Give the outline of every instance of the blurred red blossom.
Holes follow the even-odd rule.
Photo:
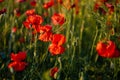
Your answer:
[[[28,0],[14,0],[18,3],[26,2]]]
[[[12,61],[21,61],[25,59],[26,59],[26,52],[18,52],[17,54],[11,53],[11,55],[10,56]]]
[[[31,6],[35,7],[37,2],[35,1],[37,0],[32,0],[30,3]]]
[[[26,59],[26,52],[18,52],[17,54],[11,53],[10,55],[12,62],[11,61],[8,65],[8,68],[12,68],[16,71],[20,71],[24,70],[27,65],[27,63],[22,61]]]
[[[46,42],[51,41],[53,33],[51,32],[45,32],[39,35],[39,40],[44,41]]]
[[[64,35],[60,34],[54,34],[52,37],[52,41],[51,42],[53,43],[50,44],[48,49],[51,54],[54,55],[58,55],[64,53],[65,49],[62,45],[65,43],[66,39]]]
[[[0,0],[0,3],[4,1],[5,0]]]
[[[101,7],[101,6],[105,5],[103,3],[105,1],[102,0],[103,2],[95,2],[94,7],[94,11],[97,12],[97,11],[102,14],[106,15],[107,12]]]
[[[52,43],[53,44],[50,44],[48,49],[52,56],[53,54],[53,56],[56,55],[63,54],[65,50],[66,49],[62,46],[60,46],[56,44]]]
[[[45,26],[41,26],[40,29],[40,33],[48,32],[52,30],[52,26],[50,25],[43,25]]]
[[[66,39],[64,35],[60,34],[54,34],[52,39],[52,43],[57,44],[59,46],[63,45],[65,43]]]
[[[36,14],[35,15],[31,15],[27,17],[26,21],[23,22],[24,26],[29,29],[29,28],[33,27],[32,28],[37,30],[40,25],[42,24],[43,20],[44,19],[40,16]]]
[[[114,12],[114,6],[113,5],[109,3],[105,3],[105,5],[108,9],[108,13],[111,14]]]
[[[55,78],[55,76],[59,70],[58,67],[55,67],[51,69],[50,72],[50,76],[53,78]]]
[[[8,64],[8,68],[12,68],[16,71],[23,71],[28,64],[25,62],[19,62],[13,61],[15,62],[10,62],[12,63]]]
[[[54,0],[50,0],[49,2],[44,3],[43,7],[46,9],[47,9],[53,6],[54,4]]]
[[[55,0],[57,1],[53,0],[49,0],[51,1],[46,2],[43,4],[43,8],[48,9],[58,3],[63,4],[63,0]]]
[[[25,13],[27,16],[32,15],[36,14],[35,13],[35,9],[29,9],[31,10],[27,10]]]
[[[14,9],[14,12],[15,16],[19,17],[21,15],[20,10],[21,9],[18,8]]]
[[[106,58],[112,58],[119,57],[120,56],[120,52],[118,51],[114,42],[112,41],[108,41],[105,43],[101,41],[97,43],[96,49],[99,55]]]
[[[53,24],[56,25],[60,25],[60,26],[64,24],[66,19],[65,20],[64,14],[58,13],[54,13],[52,17],[51,18]]]
[[[39,33],[40,31],[41,25],[32,25],[32,27],[36,33]]]
[[[73,4],[72,4],[70,8],[75,8],[75,13],[78,14],[80,9],[79,4],[79,0],[75,0]]]
[[[23,25],[28,29],[30,29],[31,25],[27,20],[23,22]]]
[[[12,28],[12,33],[15,33],[17,31],[17,27],[16,26]]]
[[[100,4],[96,2],[94,5],[94,9],[95,13],[100,7],[102,5]]]
[[[39,40],[46,41],[51,41],[52,39],[53,34],[52,31],[52,26],[51,25],[47,25],[40,27],[39,33],[40,31]]]
[[[108,0],[99,0],[95,2],[94,6],[94,10],[95,12],[98,11],[103,14],[105,15],[106,13],[111,14],[114,12],[114,8],[113,4],[109,3]],[[107,11],[102,7],[105,6],[107,10]]]
[[[43,22],[43,18],[39,15],[31,15],[29,16],[28,16],[26,21],[27,21],[32,25],[39,25]]]
[[[2,8],[4,9],[0,10],[0,15],[6,13],[6,8]]]

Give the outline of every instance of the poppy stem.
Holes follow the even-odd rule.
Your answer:
[[[30,29],[29,36],[29,43],[30,41],[29,49],[31,49],[32,45],[32,25],[30,25]]]
[[[72,66],[74,61],[75,53],[76,48],[74,46],[73,49],[73,53],[71,59],[71,66]]]
[[[58,61],[60,66],[59,69],[61,69],[62,68],[61,57],[58,57]]]
[[[9,41],[9,47],[8,51],[9,50],[8,52],[10,55],[11,51],[12,39],[13,33],[11,31]]]
[[[94,47],[98,34],[98,28],[96,26],[96,30],[95,35],[93,41],[93,43],[91,49],[90,56],[92,57]]]
[[[13,73],[12,78],[12,80],[15,80],[15,77]]]
[[[59,74],[57,78],[57,80],[61,80],[60,77],[61,70],[62,68],[61,57],[59,57],[57,58],[59,65],[59,70],[58,74]]]
[[[83,19],[80,30],[80,35],[79,40],[80,38],[79,42],[80,40],[79,45],[79,53],[81,54],[82,43],[82,39],[83,35],[84,25],[85,21]]]
[[[36,62],[37,60],[36,56],[36,52],[37,42],[37,33],[35,36],[34,48],[34,56]]]

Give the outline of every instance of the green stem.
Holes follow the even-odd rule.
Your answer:
[[[73,66],[73,62],[75,61],[73,61],[75,56],[75,52],[76,48],[74,46],[73,48],[73,52],[71,60],[71,66]]]
[[[28,32],[29,34],[29,43],[30,41],[29,49],[33,48],[32,47],[32,25],[30,28],[30,32]]]
[[[58,57],[59,67],[60,70],[62,68],[61,57]]]
[[[61,80],[60,77],[61,70],[62,68],[61,57],[59,57],[57,58],[59,65],[59,70],[57,80]]]
[[[96,39],[97,39],[98,32],[98,28],[96,26],[96,31],[95,35],[92,46],[90,54],[91,58],[93,54],[93,51]]]
[[[36,57],[36,53],[37,41],[37,33],[35,36],[34,48],[34,57]]]
[[[13,73],[12,76],[12,80],[15,80],[15,77]]]
[[[84,27],[84,21],[83,19],[82,24],[80,30],[80,38],[79,42],[80,40],[79,45],[79,53],[81,53],[82,43],[82,38]]]

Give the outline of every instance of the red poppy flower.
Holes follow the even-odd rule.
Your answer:
[[[58,3],[62,4],[63,2],[63,0],[57,0],[58,2]]]
[[[116,47],[115,43],[111,41],[107,41],[107,43],[106,44],[101,41],[97,44],[96,49],[99,55],[103,57],[110,58],[119,57],[120,55],[119,51],[116,49]]]
[[[40,33],[48,32],[52,30],[52,26],[50,25],[46,25],[41,27],[40,28]]]
[[[41,16],[37,15],[30,15],[30,17],[29,15],[27,19],[30,24],[31,22],[31,25],[35,24],[33,25],[39,25],[43,22],[43,18]]]
[[[6,8],[2,8],[4,9],[0,10],[0,15],[6,13]]]
[[[35,13],[35,9],[29,9],[31,10],[27,10],[25,13],[27,16],[32,15],[36,14]]]
[[[104,14],[109,13],[107,14],[112,14],[114,11],[114,6],[106,1],[109,1],[107,0],[99,0],[101,1],[96,1],[95,5],[94,6],[94,10],[96,13],[97,9],[100,13]],[[101,7],[104,6],[109,10],[107,12]]]
[[[30,29],[31,25],[29,22],[25,21],[24,20],[23,25],[28,29]]]
[[[50,32],[45,32],[40,34],[39,36],[39,40],[47,42],[47,41],[51,41],[53,33],[49,31]]]
[[[95,13],[99,8],[100,8],[101,4],[97,3],[95,3],[94,8]]]
[[[27,1],[25,0],[16,0],[17,3],[21,3]]]
[[[114,12],[114,6],[112,4],[108,3],[105,4],[105,5],[108,9],[108,13],[111,14]]]
[[[46,10],[47,9],[53,6],[54,4],[54,0],[50,0],[50,1],[44,4],[43,6]]]
[[[35,7],[36,5],[36,1],[34,0],[32,0],[30,3],[31,6]]]
[[[106,13],[106,11],[101,7],[103,4],[99,2],[100,3],[96,2],[94,6],[94,10],[95,12],[99,11],[100,13],[105,15]]]
[[[17,31],[17,27],[13,27],[12,29],[12,33],[15,33]]]
[[[5,0],[0,0],[0,3],[4,1]]]
[[[52,43],[53,44],[50,44],[48,49],[51,54],[52,55],[56,55],[63,54],[65,50],[66,49],[62,46],[60,46],[56,44]]]
[[[50,72],[50,76],[54,78],[55,78],[55,74],[59,71],[58,67],[55,67],[51,69]]]
[[[29,29],[29,28],[33,27],[31,28],[37,29],[37,27],[39,27],[41,23],[42,25],[43,19],[41,16],[37,15],[29,15],[26,20],[26,21],[23,22],[24,26]]]
[[[22,62],[26,57],[26,52],[18,52],[17,54],[11,53],[10,58],[11,56],[11,60],[14,61],[8,64],[8,68],[12,68],[16,71],[20,71],[24,70],[27,65],[27,63],[26,62]]]
[[[64,24],[65,20],[65,18],[63,14],[59,13],[55,13],[51,18],[54,25],[60,25]]]
[[[14,14],[18,17],[21,15],[20,11],[21,10],[17,8],[15,9],[14,10]]]
[[[106,51],[106,49],[107,45],[101,41],[99,42],[98,43],[96,47],[96,51],[97,49],[98,54],[101,53],[105,53]]]
[[[47,42],[47,41],[51,41],[52,39],[52,37],[53,33],[51,32],[52,28],[52,26],[50,25],[46,25],[39,28],[40,35],[39,38],[39,40]]]
[[[32,27],[34,30],[34,32],[39,33],[40,31],[41,25],[32,25]]]
[[[116,49],[114,53],[116,53],[112,56],[115,58],[120,56],[120,51],[119,51]]]
[[[104,2],[107,2],[107,0],[96,0],[94,6],[94,10],[97,10],[106,3]]]
[[[27,63],[25,62],[19,62],[13,61],[15,62],[12,62],[8,64],[8,68],[12,68],[16,71],[23,71],[27,65]]]
[[[52,43],[59,45],[59,46],[64,44],[66,40],[65,36],[61,34],[54,34],[52,39]]]
[[[79,8],[79,0],[75,0],[75,13],[78,14],[80,9]]]
[[[11,53],[10,57],[11,55],[11,60],[14,61],[21,61],[25,59],[26,57],[26,52],[18,52],[17,54]]]

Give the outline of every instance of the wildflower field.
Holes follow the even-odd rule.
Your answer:
[[[0,80],[120,80],[120,22],[120,0],[0,0]]]

